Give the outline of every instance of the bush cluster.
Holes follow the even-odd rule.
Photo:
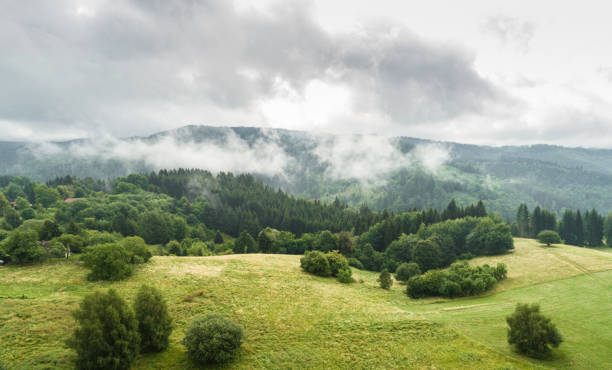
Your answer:
[[[77,369],[129,369],[139,352],[159,352],[165,350],[169,344],[168,339],[172,330],[172,320],[168,314],[166,303],[158,290],[147,286],[141,286],[135,301],[133,310],[112,288],[105,293],[98,292],[85,296],[79,307],[73,314],[79,325],[74,331],[67,344],[77,352],[76,365]]]
[[[455,297],[468,296],[480,294],[492,288],[495,283],[506,278],[507,272],[506,266],[500,263],[496,267],[492,267],[486,264],[482,266],[470,267],[466,261],[453,263],[448,270],[431,270],[422,275],[414,276],[408,280],[406,293],[412,298],[420,298],[434,296],[439,296],[451,298]]]
[[[341,254],[337,251],[334,250],[327,253],[324,253],[320,251],[307,251],[300,261],[302,270],[315,275],[326,277],[330,276],[337,277],[340,282],[349,283],[353,281],[351,276],[352,272],[350,268],[348,260]]]

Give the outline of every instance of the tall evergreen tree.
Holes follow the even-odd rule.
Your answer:
[[[576,237],[576,245],[580,246],[584,246],[584,223],[579,209],[576,213],[575,223]]]
[[[529,237],[529,227],[530,223],[529,218],[529,213],[526,203],[521,203],[517,211],[517,219],[518,237]]]

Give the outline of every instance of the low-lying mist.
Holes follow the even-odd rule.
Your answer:
[[[260,130],[254,138],[244,139],[230,128],[213,136],[195,139],[184,132],[178,131],[152,137],[123,139],[108,136],[100,138],[66,143],[37,143],[28,147],[39,160],[51,157],[63,157],[78,161],[91,159],[120,161],[130,168],[130,163],[140,163],[150,170],[185,168],[198,168],[214,172],[249,173],[279,178],[289,183],[305,171],[312,172],[301,160],[307,155],[316,158],[318,168],[323,169],[321,175],[337,180],[357,181],[364,186],[383,185],[391,174],[399,170],[409,168],[420,168],[435,175],[451,157],[451,149],[448,145],[437,143],[419,143],[407,152],[402,152],[394,138],[372,135],[310,135],[309,143],[302,152],[293,150],[291,141],[287,141],[274,130]]]

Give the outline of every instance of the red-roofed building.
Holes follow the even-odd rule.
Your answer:
[[[63,201],[66,203],[70,203],[74,201],[84,199],[82,198],[68,198]]]

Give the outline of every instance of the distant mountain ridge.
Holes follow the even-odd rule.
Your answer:
[[[23,175],[43,182],[62,175],[111,179],[134,172],[147,172],[170,167],[197,167],[213,171],[236,172],[249,172],[270,185],[299,196],[328,200],[337,197],[355,207],[365,202],[373,208],[400,211],[413,207],[443,207],[453,198],[464,204],[483,199],[487,207],[511,219],[519,203],[525,201],[532,207],[538,204],[559,212],[564,208],[597,209],[605,213],[612,208],[612,149],[567,148],[553,145],[515,146],[496,147],[433,141],[408,137],[385,138],[380,136],[323,134],[300,131],[251,127],[223,127],[190,125],[144,137],[87,139],[48,143],[0,142],[0,175]]]

